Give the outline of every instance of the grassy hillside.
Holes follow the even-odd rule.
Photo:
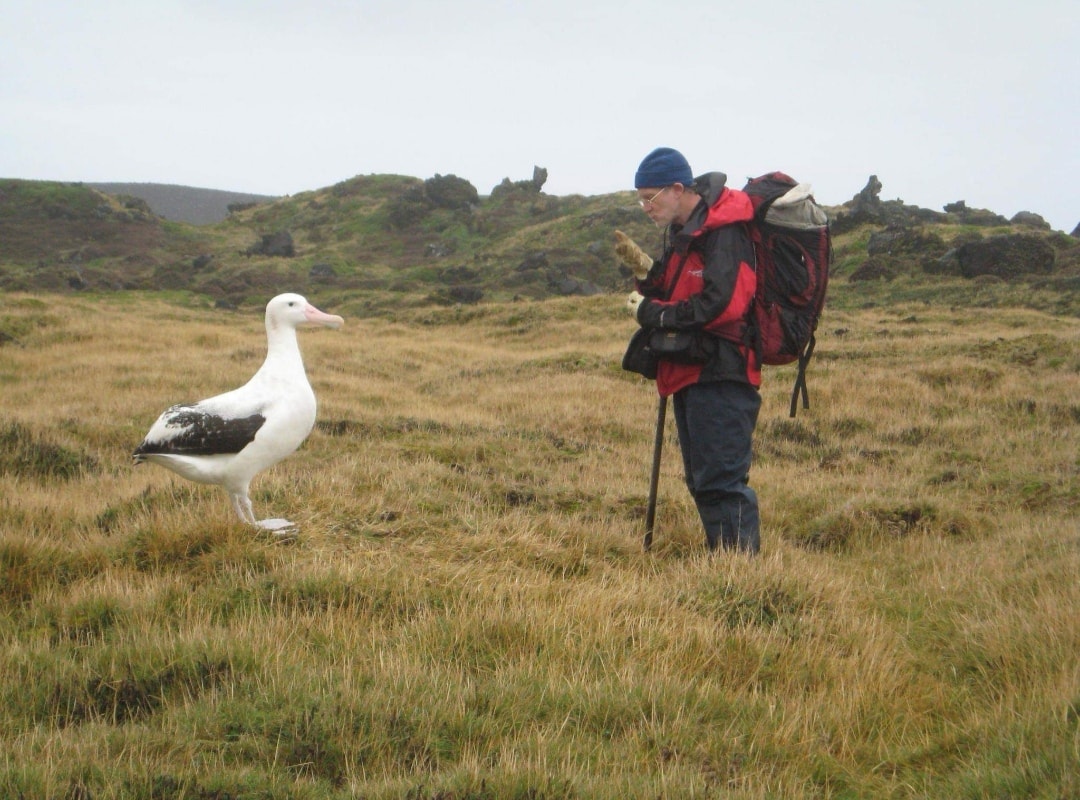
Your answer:
[[[370,175],[237,211],[219,224],[196,226],[162,220],[141,199],[106,195],[82,185],[0,180],[0,287],[9,291],[108,291],[124,289],[184,291],[232,306],[260,305],[279,291],[299,291],[326,305],[347,306],[354,316],[395,315],[408,308],[620,292],[628,287],[627,272],[614,261],[612,231],[621,227],[655,254],[660,250],[660,233],[639,210],[631,192],[590,197],[545,195],[531,182],[505,183],[483,198],[468,182],[448,175],[424,180],[394,175]],[[907,250],[875,254],[875,238],[892,232],[884,223],[842,227],[837,235],[832,302],[842,307],[922,301],[988,306],[1021,305],[1054,313],[1080,314],[1080,240],[1062,234],[1008,224],[972,225],[962,215],[913,215],[905,225]],[[1056,253],[1052,270],[994,278],[967,279],[928,270],[946,250],[974,240],[1023,233]]]
[[[614,296],[403,308],[392,317],[362,318],[363,293],[345,296],[346,328],[302,332],[301,343],[320,405],[318,426],[300,452],[254,481],[256,512],[300,521],[298,537],[280,541],[240,526],[219,489],[195,486],[152,466],[130,467],[128,454],[163,407],[236,386],[260,364],[265,344],[259,308],[214,312],[201,294],[7,294],[0,309],[0,386],[0,796],[24,798],[302,800],[349,798],[895,798],[1076,797],[1080,732],[1080,404],[1080,319],[1017,308],[981,309],[915,302],[881,308],[874,288],[827,311],[810,379],[812,409],[788,420],[789,368],[768,370],[751,479],[762,500],[762,556],[710,557],[677,469],[676,441],[666,438],[654,550],[640,550],[656,400],[650,385],[618,368],[632,326]],[[313,214],[313,196],[294,207]]]

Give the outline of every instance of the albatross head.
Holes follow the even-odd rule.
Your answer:
[[[343,317],[325,313],[310,304],[303,296],[293,293],[286,293],[277,296],[270,300],[266,308],[266,323],[268,330],[274,330],[282,326],[295,328],[301,325],[314,325],[337,329],[343,325]]]

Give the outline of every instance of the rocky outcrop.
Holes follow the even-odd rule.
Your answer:
[[[831,228],[835,234],[843,233],[867,223],[897,227],[911,226],[945,221],[945,215],[931,210],[905,204],[901,200],[881,201],[880,194],[883,185],[876,175],[871,175],[865,187],[849,201],[842,206],[840,211],[835,214],[831,223]]]
[[[900,269],[896,259],[879,256],[869,258],[864,262],[849,276],[848,280],[854,283],[869,281],[890,281],[896,277]]]
[[[919,229],[900,227],[892,227],[872,233],[868,243],[868,255],[872,257],[877,256],[905,256],[932,257],[942,255],[948,248],[944,240],[936,234],[928,234]]]
[[[1049,274],[1055,269],[1056,251],[1046,240],[1038,236],[1027,234],[1006,234],[967,242],[950,250],[926,268],[928,272],[947,274],[957,274],[967,278],[986,276],[1008,279],[1028,275]]]
[[[957,256],[961,275],[968,278],[983,275],[991,275],[1005,279],[1027,274],[1051,273],[1055,263],[1055,251],[1044,239],[1034,236],[1020,234],[991,237],[981,241],[964,244],[958,250]]]
[[[1045,231],[1051,231],[1052,227],[1041,215],[1027,211],[1020,211],[1009,220],[1010,224],[1018,226],[1022,226]]]
[[[313,265],[309,272],[309,279],[314,283],[321,283],[332,282],[337,276],[337,272],[332,265],[325,263],[318,263]]]
[[[290,232],[285,231],[262,235],[261,240],[244,251],[244,255],[248,256],[259,255],[274,257],[295,257],[295,249],[293,239]]]
[[[914,264],[921,264],[938,259],[948,250],[948,246],[938,234],[926,233],[919,228],[894,227],[872,233],[867,248],[868,259],[851,274],[850,280],[854,282],[874,280],[891,280]]]
[[[944,205],[944,211],[951,217],[946,221],[955,222],[961,224],[991,227],[1006,226],[1010,223],[1005,217],[985,209],[969,208],[963,200]]]
[[[862,224],[879,222],[881,218],[881,201],[879,196],[883,185],[876,175],[871,175],[866,185],[849,201],[843,205],[838,213],[834,214],[830,224],[834,234],[844,233]]]
[[[498,185],[492,188],[491,197],[522,195],[535,195],[540,194],[543,186],[546,182],[549,173],[546,168],[534,166],[532,179],[513,182],[507,177]]]

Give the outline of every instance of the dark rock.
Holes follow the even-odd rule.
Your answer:
[[[924,258],[921,263],[923,270],[928,274],[951,275],[961,275],[962,273],[959,255],[961,249],[964,245],[972,243],[982,243],[984,236],[976,230],[958,235],[952,240],[950,248],[937,258]]]
[[[548,175],[546,168],[534,166],[532,179],[513,182],[507,177],[499,184],[492,189],[491,194],[492,198],[512,198],[516,196],[525,197],[539,195]]]
[[[881,202],[879,196],[882,184],[876,175],[871,175],[866,186],[848,202],[843,205],[843,210],[835,215],[831,225],[834,234],[840,234],[850,231],[863,224],[880,222],[881,218],[880,211]]]
[[[213,260],[213,255],[207,254],[201,254],[192,260],[192,265],[195,270],[201,270],[208,266]]]
[[[961,271],[959,256],[959,247],[953,247],[936,259],[925,260],[922,265],[925,272],[932,274],[958,275]]]
[[[314,264],[309,273],[309,278],[314,281],[329,280],[336,278],[337,274],[335,269],[330,264],[324,263]]]
[[[880,255],[910,255],[926,257],[938,257],[948,250],[944,240],[936,234],[926,234],[918,229],[903,228],[890,228],[872,233],[868,245],[868,255],[872,257]]]
[[[1010,224],[1033,228],[1048,231],[1052,230],[1051,225],[1042,217],[1038,214],[1026,211],[1020,211],[1010,219]]]
[[[853,213],[863,212],[872,214],[880,208],[881,201],[879,196],[882,189],[883,185],[876,175],[871,175],[865,187],[856,195],[852,199],[849,204]]]
[[[842,210],[837,213],[831,223],[833,234],[840,234],[850,231],[863,224],[869,223],[900,227],[909,227],[915,225],[940,222],[944,220],[944,215],[934,211],[904,204],[901,200],[881,201],[879,195],[883,185],[876,175],[871,175],[866,186],[849,201],[842,206]]]
[[[445,297],[450,301],[454,303],[467,304],[474,304],[480,301],[483,297],[483,291],[477,287],[461,286],[456,286],[445,289]]]
[[[945,214],[916,206],[904,204],[900,199],[883,202],[880,211],[880,221],[887,225],[903,227],[924,224],[942,223],[947,220]]]
[[[1055,251],[1043,238],[1027,234],[1006,234],[968,243],[958,248],[957,256],[961,275],[970,278],[982,275],[991,275],[1006,279],[1026,274],[1049,273],[1054,269]]]
[[[540,192],[548,177],[548,172],[546,168],[534,166],[532,181],[533,186],[536,192]]]
[[[527,254],[517,268],[518,271],[524,271],[540,269],[548,266],[548,261],[547,252],[539,251]]]
[[[955,222],[962,224],[992,227],[1009,225],[1009,221],[1004,217],[991,211],[984,209],[969,208],[964,200],[959,200],[952,203],[946,204],[943,208],[947,215],[951,216]]]
[[[856,269],[849,277],[849,282],[862,282],[874,280],[889,281],[896,277],[897,271],[894,259],[887,256],[877,256],[870,258]]]
[[[243,255],[261,255],[273,257],[295,257],[295,250],[291,232],[285,231],[276,233],[263,235],[259,243],[253,245],[245,251]]]

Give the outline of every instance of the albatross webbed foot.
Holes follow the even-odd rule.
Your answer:
[[[254,523],[257,527],[271,532],[278,536],[288,536],[295,535],[298,531],[298,525],[286,519],[278,518],[269,518]]]

